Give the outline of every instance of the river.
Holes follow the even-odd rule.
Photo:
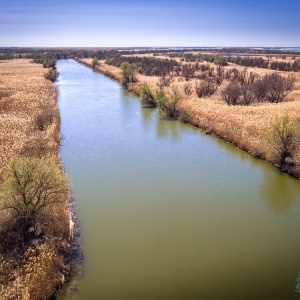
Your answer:
[[[84,257],[84,273],[78,284],[78,290],[74,295],[74,299],[132,300],[139,299],[244,299],[273,299],[299,299],[299,295],[294,291],[295,281],[300,268],[300,183],[267,163],[261,161],[215,137],[205,135],[198,129],[168,118],[156,109],[145,107],[133,96],[122,89],[118,83],[72,60],[59,60],[56,66],[60,74],[57,84],[61,117],[61,130],[63,138],[60,152],[65,169],[71,178],[77,213],[80,220]]]

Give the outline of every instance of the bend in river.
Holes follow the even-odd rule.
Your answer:
[[[279,299],[298,299],[299,295],[294,291],[295,281],[300,268],[300,185],[298,181],[278,171],[273,167],[214,137],[203,135],[199,129],[164,117],[158,110],[145,107],[135,98],[126,92],[115,82],[71,60],[59,60],[56,67],[60,73],[58,84],[61,130],[64,137],[60,151],[66,172],[71,176],[78,214],[81,224],[82,238],[85,260],[84,273],[73,299],[207,299]]]

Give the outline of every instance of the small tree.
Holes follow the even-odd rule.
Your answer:
[[[250,85],[245,85],[241,86],[240,91],[241,89],[241,97],[240,104],[243,105],[249,105],[254,103],[255,99],[255,95],[253,86],[252,84]]]
[[[211,78],[208,78],[208,79],[201,82],[196,82],[195,85],[195,89],[196,93],[199,98],[207,96],[210,96],[214,94],[218,87],[218,86],[215,80]]]
[[[120,66],[121,70],[121,77],[122,75],[121,81],[122,85],[126,88],[127,88],[129,83],[134,82],[136,82],[136,75],[137,71],[136,70],[136,66],[133,64],[131,64],[126,61],[124,62],[122,62]]]
[[[92,66],[95,71],[96,66],[98,66],[99,62],[97,57],[94,57],[92,61]]]
[[[51,68],[55,69],[56,63],[56,59],[52,58],[45,58],[42,62],[44,68]]]
[[[264,100],[267,94],[268,90],[268,86],[266,82],[265,78],[260,78],[255,81],[254,81],[253,85],[252,85],[255,96],[257,100],[258,101],[260,102]]]
[[[272,103],[278,103],[283,101],[283,100],[293,88],[295,80],[294,76],[289,76],[286,78],[282,77],[281,75],[277,73],[273,73],[273,74],[265,76],[265,80],[268,88],[267,97],[268,101]]]
[[[228,105],[237,105],[240,97],[241,95],[241,89],[239,84],[235,82],[230,82],[222,91],[222,96],[225,101]]]
[[[146,82],[145,82],[140,86],[139,90],[140,92],[140,96],[141,98],[143,103],[148,104],[154,106],[156,106],[155,96],[152,90]]]
[[[192,79],[194,75],[196,70],[195,68],[196,67],[191,64],[186,64],[182,66],[182,76],[186,79],[184,80],[188,81]]]
[[[169,87],[171,83],[171,79],[170,76],[166,76],[164,75],[159,77],[157,85],[158,85],[159,89],[163,89],[165,87]]]
[[[218,65],[216,71],[217,71],[216,82],[218,85],[222,85],[221,84],[224,78],[224,66]]]
[[[157,104],[161,110],[165,111],[167,114],[173,118],[177,118],[178,116],[178,111],[177,106],[179,103],[181,99],[179,92],[177,88],[178,87],[173,87],[172,90],[172,95],[168,97],[167,97],[163,91],[163,90],[158,91],[156,95],[156,100]]]
[[[46,79],[51,81],[54,82],[56,81],[59,75],[59,72],[56,71],[56,69],[49,69],[45,74],[44,76]]]
[[[193,89],[192,84],[188,83],[187,82],[184,86],[184,94],[187,96],[191,96],[193,93]]]
[[[293,159],[295,152],[299,149],[300,143],[300,118],[295,119],[291,119],[290,117],[286,116],[277,120],[272,127],[272,128],[266,137],[266,140],[269,145],[271,152],[274,156],[280,167],[282,167],[286,162],[287,158]]]
[[[21,157],[12,160],[9,164],[5,176],[4,180],[0,187],[0,196],[1,230],[0,234],[2,247],[11,247],[12,240],[8,241],[7,236],[11,236],[13,240],[14,245],[23,248],[30,242],[31,238],[39,234],[44,234],[48,231],[49,220],[54,212],[51,210],[55,204],[65,202],[69,191],[67,178],[53,160],[33,158],[22,158]]]

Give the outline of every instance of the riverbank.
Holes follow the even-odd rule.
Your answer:
[[[47,163],[48,160],[54,161],[57,167],[62,171],[62,167],[59,155],[60,133],[60,118],[57,103],[57,91],[55,85],[43,76],[48,71],[39,64],[33,64],[30,60],[22,59],[0,61],[0,176],[2,182],[7,164],[12,159],[18,157],[32,157],[39,158]],[[14,252],[8,253],[0,252],[0,299],[50,299],[61,286],[66,282],[70,269],[68,258],[72,250],[72,243],[74,227],[72,213],[70,205],[70,191],[67,191],[59,203],[54,204],[51,214],[55,214],[55,222],[48,223],[54,235],[49,236],[46,234],[42,237],[37,237],[32,240],[30,246],[25,248],[23,253]]]
[[[184,92],[188,87],[192,90],[194,87],[196,80],[185,81],[183,77],[177,76],[173,77],[170,85],[163,88],[167,95],[173,95],[175,90],[179,95],[180,99],[176,107],[177,113],[177,118],[183,122],[187,122],[202,129],[207,133],[216,135],[244,150],[256,157],[270,162],[275,165],[277,164],[276,158],[271,153],[266,140],[266,135],[272,128],[275,121],[287,115],[292,118],[297,118],[300,113],[300,73],[293,73],[296,79],[293,91],[280,103],[260,103],[247,106],[234,105],[228,105],[222,100],[221,93],[222,89],[226,86],[224,81],[212,96],[198,98],[194,90],[188,95]],[[127,89],[140,97],[140,85],[146,82],[153,91],[157,91],[160,79],[158,76],[148,76],[137,74],[136,81],[128,84]],[[120,82],[121,78],[119,68],[107,64],[102,59],[94,69]],[[294,157],[293,165],[285,165],[280,168],[298,179],[300,176],[300,152],[298,151]],[[275,72],[267,69],[251,68],[247,68],[248,73],[253,72],[260,76],[273,73]],[[224,67],[225,72],[233,67],[242,72],[245,68],[237,65],[231,64],[228,66]],[[78,61],[92,68],[92,59],[78,59]],[[284,76],[288,76],[288,72],[278,72]],[[156,59],[164,59],[167,57],[159,57]],[[211,68],[215,65],[209,64]]]

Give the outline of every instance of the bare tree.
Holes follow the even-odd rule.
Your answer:
[[[196,82],[195,86],[195,90],[197,95],[199,98],[207,96],[210,96],[214,94],[218,87],[218,86],[215,80],[210,78],[201,82]]]
[[[266,81],[267,89],[268,87],[267,97],[268,101],[272,103],[278,103],[283,101],[283,100],[287,95],[293,88],[295,80],[294,76],[289,76],[286,78],[282,77],[279,73],[274,73],[270,75],[266,75],[264,80]]]
[[[222,96],[225,101],[228,105],[237,105],[240,97],[241,93],[240,85],[238,83],[234,82],[230,82],[222,91]]]
[[[260,78],[255,81],[252,86],[253,88],[254,93],[257,100],[258,101],[260,102],[264,100],[268,91],[268,88],[265,80]]]
[[[184,80],[188,81],[192,79],[194,75],[196,70],[195,68],[196,67],[191,64],[186,64],[182,66],[182,76],[186,79]]]
[[[66,177],[57,165],[53,160],[33,158],[26,157],[13,159],[9,164],[5,176],[4,180],[0,187],[1,194],[0,195],[1,231],[1,240],[9,232],[15,236],[14,243],[19,244],[23,247],[29,242],[31,238],[40,232],[47,232],[47,221],[52,215],[51,207],[58,203],[65,203],[69,192],[68,181]]]
[[[240,89],[241,93],[240,102],[239,104],[244,105],[249,105],[254,103],[255,99],[255,94],[252,85],[243,85],[245,86],[241,86]]]

